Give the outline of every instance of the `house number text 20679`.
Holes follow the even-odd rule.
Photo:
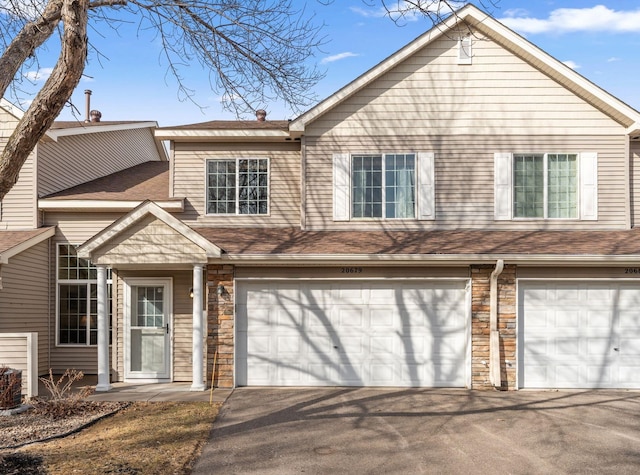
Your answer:
[[[363,269],[362,267],[341,267],[340,269],[340,273],[349,274],[357,274],[362,273]]]

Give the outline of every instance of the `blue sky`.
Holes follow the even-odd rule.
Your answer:
[[[587,78],[636,109],[640,109],[640,4],[636,1],[520,0],[494,0],[495,6],[490,8],[489,13],[554,57],[564,62]],[[103,120],[154,120],[164,126],[235,118],[221,109],[219,96],[211,91],[206,74],[197,66],[190,67],[185,78],[186,85],[195,90],[195,99],[204,111],[188,101],[180,101],[175,81],[166,74],[166,65],[161,62],[158,43],[151,37],[136,37],[136,33],[125,29],[118,35],[108,30],[101,30],[110,36],[103,37],[90,33],[90,39],[103,56],[99,59],[92,54],[83,79],[71,99],[80,111],[79,119],[84,118],[84,89],[92,89],[92,107],[101,111]],[[324,31],[328,41],[316,60],[327,76],[317,85],[315,92],[319,100],[328,96],[433,26],[428,19],[418,18],[406,21],[400,27],[383,15],[381,10],[368,6],[360,0],[336,0],[328,6],[309,0],[306,8],[315,11],[318,20],[326,24]],[[37,85],[46,77],[47,72],[55,63],[57,52],[52,49],[40,57],[40,69],[28,72]],[[266,105],[269,119],[289,119],[298,115],[275,103]],[[69,108],[59,118],[66,120],[74,120]],[[22,100],[28,101],[28,95],[21,95]],[[15,104],[18,99],[8,96]]]

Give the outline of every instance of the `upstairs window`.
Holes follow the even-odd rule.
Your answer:
[[[435,155],[430,152],[416,152],[418,153],[362,154],[338,153],[333,155],[333,221],[347,221],[367,218],[376,219],[406,219],[429,220],[435,219]]]
[[[58,343],[62,345],[97,345],[97,269],[89,260],[77,258],[75,246],[67,244],[58,245],[57,285],[58,293]],[[111,323],[111,270],[107,268],[107,283],[109,320]]]
[[[352,218],[415,218],[415,173],[415,154],[388,154],[384,155],[352,155]]]
[[[514,217],[529,218],[577,218],[578,214],[578,181],[577,154],[515,154],[514,159]]]
[[[206,208],[207,214],[268,215],[269,177],[269,163],[267,158],[252,158],[250,159],[237,159],[207,160],[207,187]]]
[[[522,154],[496,153],[494,158],[495,172],[495,220],[521,219],[568,219],[597,220],[597,154],[589,151],[579,153],[534,153]]]

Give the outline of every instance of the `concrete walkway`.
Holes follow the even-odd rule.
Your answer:
[[[223,403],[231,393],[231,389],[223,389],[215,388],[212,394],[210,390],[202,391],[190,391],[191,383],[142,384],[120,383],[113,383],[111,391],[101,392],[96,392],[87,398],[88,400],[101,401],[150,401],[154,402],[165,401],[194,402],[206,402]]]
[[[190,391],[191,383],[144,383],[125,383],[117,382],[112,384],[112,390],[104,392],[95,392],[86,399],[96,401],[121,401],[125,402],[142,401],[169,401],[192,402],[194,401],[224,403],[233,390],[214,388],[212,395],[210,388],[204,391]],[[88,375],[73,385],[74,390],[87,386],[96,386],[97,380],[96,375]],[[39,396],[46,397],[49,393],[41,380],[39,386]]]

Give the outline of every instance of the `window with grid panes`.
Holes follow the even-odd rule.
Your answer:
[[[207,214],[224,214],[257,215],[268,214],[269,182],[269,161],[265,158],[253,158],[249,159],[215,159],[207,160],[207,183],[206,210]]]
[[[58,344],[65,345],[97,345],[97,269],[90,261],[76,257],[75,246],[61,243],[58,247],[57,272],[58,306],[57,312],[58,326]],[[111,330],[111,270],[107,268],[107,284],[109,321]]]
[[[416,165],[415,154],[377,154],[373,155],[352,155],[352,218],[414,218],[416,213],[415,206],[415,189]]]

